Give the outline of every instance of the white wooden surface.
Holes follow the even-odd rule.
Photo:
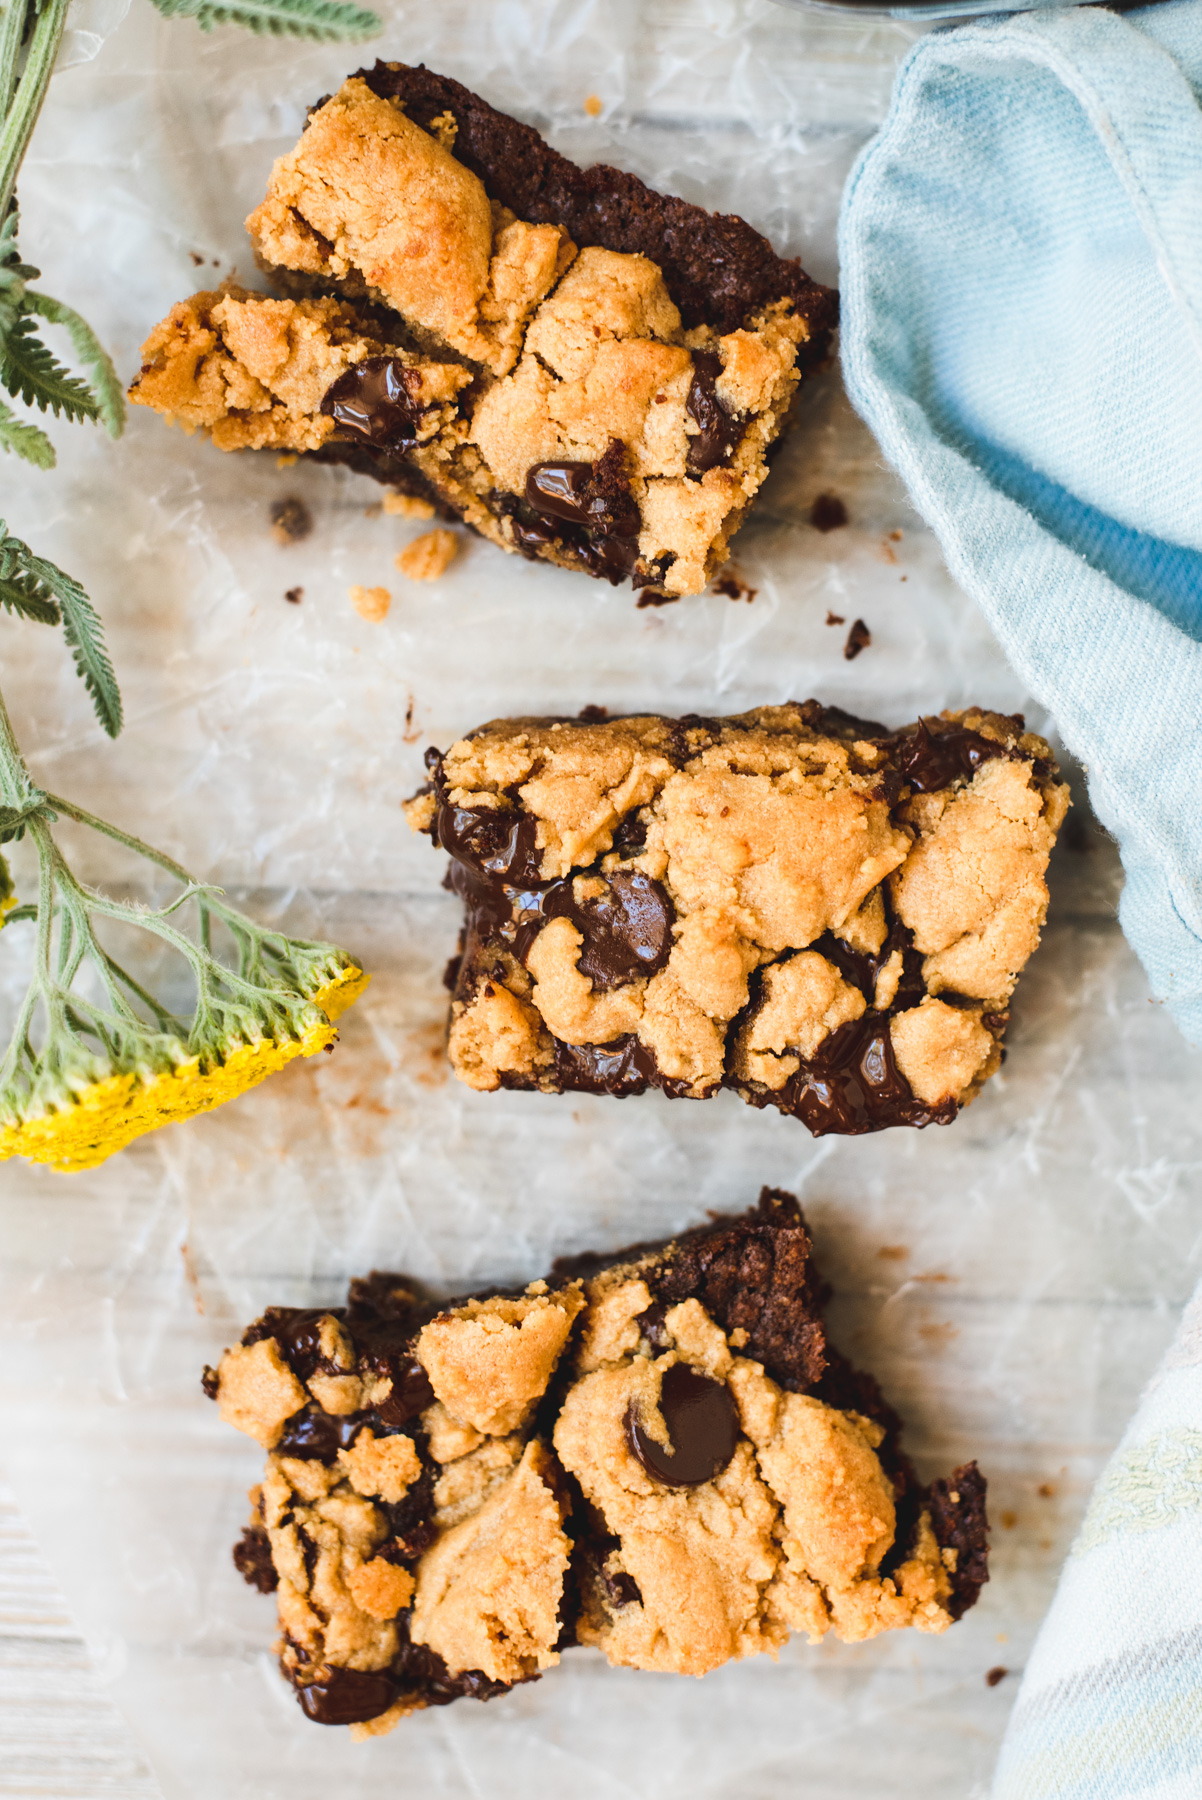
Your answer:
[[[161,1791],[123,1721],[97,1679],[86,1647],[5,1482],[0,1476],[0,1795],[35,1800],[161,1800]]]

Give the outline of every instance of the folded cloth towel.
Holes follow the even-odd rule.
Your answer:
[[[1199,1289],[1170,1350],[1097,1487],[1029,1662],[1004,1742],[992,1800],[1198,1800],[1202,1786],[1202,1298]]]
[[[845,192],[840,231],[844,374],[850,395],[936,533],[954,576],[981,607],[1031,693],[1053,713],[1066,744],[1087,766],[1094,809],[1119,842],[1126,876],[1119,917],[1152,982],[1189,1038],[1202,1041],[1202,2],[1180,0],[1121,16],[1096,9],[1035,13],[928,35],[902,66],[887,123],[862,155]]]

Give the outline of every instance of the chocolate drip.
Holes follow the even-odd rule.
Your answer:
[[[658,1088],[670,1097],[682,1097],[690,1093],[690,1083],[663,1076],[651,1051],[630,1033],[603,1045],[589,1044],[574,1046],[555,1039],[556,1079],[560,1091],[578,1091],[621,1098],[642,1093],[649,1087]]]
[[[697,434],[689,438],[686,467],[690,474],[700,475],[713,468],[727,464],[747,425],[726,411],[716,395],[716,382],[723,372],[721,358],[714,352],[698,351],[693,354],[693,376],[686,402],[686,410],[699,428]]]
[[[420,372],[407,368],[398,357],[380,356],[367,359],[346,370],[326,391],[319,412],[333,419],[341,429],[377,449],[399,452],[415,446],[423,409],[414,402],[421,385]]]
[[[739,1442],[740,1430],[737,1409],[726,1385],[683,1362],[671,1366],[662,1376],[659,1408],[670,1437],[670,1450],[644,1430],[633,1404],[626,1414],[626,1432],[631,1451],[653,1478],[671,1487],[694,1487],[714,1479],[729,1463]]]
[[[343,1667],[327,1667],[319,1680],[297,1687],[297,1698],[308,1719],[324,1725],[345,1725],[369,1721],[386,1712],[398,1696],[398,1685],[390,1671],[372,1672],[358,1671]]]

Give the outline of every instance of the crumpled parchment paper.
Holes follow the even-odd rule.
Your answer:
[[[0,1171],[1,1456],[99,1663],[169,1795],[198,1800],[361,1800],[384,1791],[519,1800],[943,1800],[983,1792],[1018,1672],[1093,1478],[1166,1340],[1199,1261],[1196,1066],[1147,990],[1114,920],[1117,859],[1083,812],[1055,861],[1046,940],[1019,989],[1006,1069],[951,1129],[812,1141],[798,1124],[739,1104],[472,1094],[448,1079],[440,1055],[445,998],[439,979],[458,927],[438,856],[405,829],[398,803],[421,779],[421,750],[501,713],[609,708],[726,711],[811,693],[893,723],[968,700],[1021,710],[1025,697],[829,373],[815,381],[735,559],[755,601],[712,596],[639,612],[630,593],[506,557],[474,540],[439,584],[408,585],[391,559],[422,526],[377,512],[375,487],[342,471],[223,456],[137,410],[121,443],[55,426],[57,473],[4,467],[10,525],[83,580],[104,614],[129,718],[115,746],[102,739],[53,633],[0,620],[4,688],[36,778],[149,838],[291,930],[335,937],[376,973],[334,1056],[294,1067],[218,1113],[146,1138],[92,1174],[69,1177],[11,1162]],[[594,1652],[572,1651],[549,1677],[494,1703],[432,1711],[363,1747],[306,1723],[272,1666],[273,1605],[241,1584],[228,1558],[262,1459],[201,1397],[198,1373],[265,1304],[336,1302],[349,1274],[388,1265],[450,1287],[534,1277],[558,1253],[663,1233],[752,1200],[763,1182],[800,1192],[837,1295],[835,1335],[884,1381],[925,1477],[975,1453],[991,1480],[995,1577],[977,1610],[941,1639],[901,1633],[857,1647],[801,1644],[697,1681],[609,1670]],[[854,154],[882,114],[906,31],[789,13],[761,0],[411,0],[386,6],[386,35],[362,52],[199,31],[98,0],[40,123],[22,181],[22,247],[51,290],[86,311],[131,377],[142,338],[176,298],[233,272],[256,282],[241,222],[314,99],[375,53],[430,62],[535,123],[577,160],[609,159],[706,205],[740,211],[830,281],[839,190]],[[313,510],[313,535],[285,549],[269,535],[268,504],[291,493]],[[127,884],[135,873],[104,844],[67,834],[84,878]],[[12,1008],[30,949],[27,926],[0,937],[0,998]],[[353,582],[392,589],[388,620],[366,625],[346,598]],[[807,523],[814,496],[840,495],[851,524],[824,536]],[[841,651],[853,619],[869,624],[872,646],[850,663]]]

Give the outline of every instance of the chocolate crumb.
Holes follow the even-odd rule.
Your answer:
[[[278,543],[285,546],[302,540],[310,534],[313,528],[312,514],[304,501],[294,496],[288,496],[271,504],[269,513],[272,533]]]
[[[284,597],[287,602],[296,605],[301,604],[303,597],[304,589],[298,585],[285,591]]]
[[[190,259],[194,266],[201,266],[204,262],[204,257],[195,252],[190,252]]]
[[[759,590],[751,587],[734,571],[727,571],[714,581],[712,590],[715,594],[722,595],[734,601],[744,600],[749,603],[753,602]]]
[[[985,1678],[986,1685],[991,1688],[996,1687],[1010,1672],[1006,1667],[998,1665],[992,1668],[986,1673]]]
[[[273,1562],[270,1542],[264,1528],[249,1525],[243,1529],[241,1540],[232,1549],[233,1562],[246,1583],[264,1594],[274,1592],[278,1586],[278,1575]]]
[[[219,1372],[209,1365],[205,1365],[202,1375],[201,1384],[204,1392],[210,1400],[217,1400],[219,1385]]]
[[[845,622],[845,615],[841,615],[829,610],[828,610],[825,622],[828,627],[840,625]]]
[[[871,634],[863,619],[856,619],[851,626],[844,648],[843,654],[846,660],[854,660],[872,641]]]
[[[651,589],[645,589],[640,593],[635,605],[639,610],[650,607],[661,607],[675,604],[680,597],[675,595],[667,595]]]
[[[811,525],[820,532],[825,533],[847,525],[848,515],[845,503],[836,495],[829,493],[818,494],[811,505],[810,518]]]

